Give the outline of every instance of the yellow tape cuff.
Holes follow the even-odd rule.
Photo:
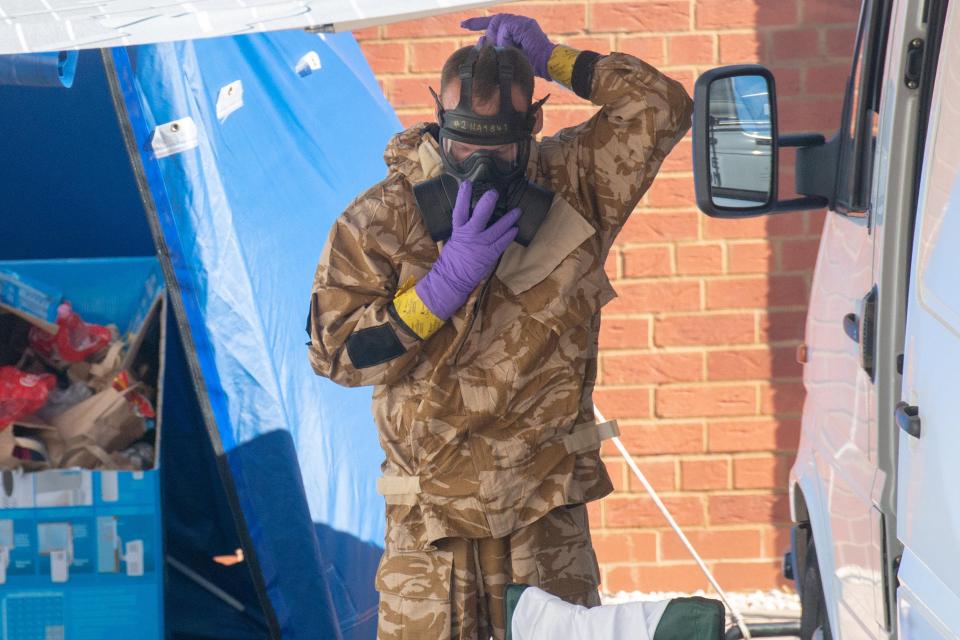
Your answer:
[[[574,65],[581,51],[564,45],[557,45],[553,50],[547,64],[547,70],[553,80],[569,88],[572,88],[572,77]]]
[[[393,303],[398,316],[420,339],[426,339],[435,333],[444,325],[444,321],[432,313],[416,292],[416,288],[412,286],[403,290],[395,296]]]

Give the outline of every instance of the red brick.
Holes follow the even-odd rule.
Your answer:
[[[762,531],[763,545],[763,550],[759,557],[768,558],[782,559],[785,551],[791,547],[791,528],[788,526],[780,527],[763,527]]]
[[[855,23],[858,17],[861,4],[859,0],[804,0],[804,22],[810,24],[819,24],[832,25],[846,23]]]
[[[552,108],[548,107],[544,109],[544,122],[543,135],[552,135],[562,129],[579,125],[589,119],[596,110],[589,107],[563,107],[555,105]]]
[[[805,389],[801,382],[795,383],[778,383],[761,387],[761,405],[763,413],[771,415],[776,414],[794,414],[798,415],[802,412],[805,396]]]
[[[657,558],[657,533],[648,531],[636,532],[593,532],[591,536],[593,545],[600,563],[620,563],[655,562]]]
[[[613,247],[608,254],[604,264],[604,270],[610,281],[615,280],[619,278],[620,270],[620,252],[617,247]]]
[[[834,95],[841,94],[844,90],[851,68],[849,64],[836,64],[827,66],[809,67],[805,69],[805,90],[807,95],[815,95],[819,94]]]
[[[750,559],[761,557],[761,532],[755,529],[719,530],[688,530],[683,531],[702,558],[709,560]],[[663,560],[685,560],[691,557],[689,552],[676,534],[671,531],[661,534],[661,550]]]
[[[797,3],[783,0],[696,0],[696,24],[698,29],[755,28],[759,26],[778,26],[795,24],[797,20]]]
[[[429,93],[428,86],[435,81],[429,78],[411,77],[396,77],[388,80],[387,86],[388,98],[394,108],[413,107],[431,107],[432,99]]]
[[[690,25],[690,7],[688,2],[665,0],[653,2],[599,2],[592,4],[592,17],[589,30],[596,32],[605,31],[631,31],[643,33],[669,31],[687,30]]]
[[[732,385],[688,386],[673,385],[657,388],[655,394],[655,412],[658,417],[674,418],[708,416],[743,416],[756,414],[756,391],[752,386]]]
[[[624,445],[631,454],[639,455],[690,453],[699,453],[704,450],[703,439],[703,425],[699,423],[672,423],[659,421],[653,424],[633,425],[620,425],[621,434],[620,438]],[[603,406],[598,404],[603,411]]]
[[[653,280],[651,281],[641,281],[621,282],[615,287],[619,296],[605,307],[606,313],[634,313],[656,311],[675,311],[696,310],[700,308],[700,284],[696,282],[664,280]]]
[[[699,381],[703,379],[703,356],[699,353],[658,353],[615,355],[605,354],[601,357],[604,384],[632,384]]]
[[[457,49],[457,43],[453,41],[446,41],[420,42],[414,41],[410,43],[411,57],[410,67],[412,72],[440,72],[446,61]],[[439,75],[438,75],[435,88],[439,91]]]
[[[782,456],[765,455],[754,457],[734,459],[734,489],[761,489],[772,488],[787,489],[789,473],[792,464],[792,459]]]
[[[656,240],[665,240],[674,241],[686,239],[696,239],[698,232],[701,213],[694,211],[690,211],[670,213],[655,213],[639,210],[629,217],[618,237],[619,242],[640,242]]]
[[[604,460],[604,464],[612,483],[614,491],[619,493],[627,491],[627,484],[628,480],[626,474],[628,470],[625,461],[621,459],[619,460]]]
[[[761,314],[759,323],[760,333],[760,342],[795,342],[803,340],[805,331],[806,311],[785,311],[783,312],[770,312]]]
[[[752,242],[750,243],[732,243],[728,245],[728,262],[729,272],[734,274],[755,273],[768,273],[775,270],[772,246],[766,242]]]
[[[694,275],[717,274],[721,273],[723,269],[723,255],[722,246],[715,244],[709,245],[681,245],[676,248],[677,272],[682,275]]]
[[[772,39],[772,57],[777,60],[792,60],[818,57],[821,53],[819,29],[802,29],[778,31]]]
[[[533,96],[538,99],[549,94],[550,97],[544,112],[548,113],[556,107],[563,105],[570,105],[590,108],[590,102],[578,96],[573,92],[562,87],[550,81],[545,80],[541,78],[535,78],[535,84]],[[586,109],[582,113],[589,113]]]
[[[442,36],[467,36],[469,32],[461,27],[460,23],[467,18],[482,15],[482,11],[476,10],[424,17],[406,21],[385,25],[383,34],[385,38],[395,39],[406,38],[434,38]]]
[[[714,280],[706,283],[706,309],[716,309],[796,306],[805,305],[807,301],[807,282],[802,276],[771,276],[766,278],[745,278]]]
[[[659,459],[645,460],[634,460],[646,479],[657,492],[671,492],[677,488],[676,467],[676,461]],[[646,489],[629,467],[626,470],[628,481],[629,491],[635,493],[644,493]]]
[[[670,275],[673,271],[669,246],[643,246],[623,249],[624,263],[624,277],[629,278],[659,276]]]
[[[612,36],[590,35],[592,36],[570,36],[559,39],[566,45],[576,49],[598,52],[598,53],[605,54],[615,49]]]
[[[667,62],[671,65],[715,64],[717,60],[714,44],[714,35],[690,35],[675,35],[667,38]]]
[[[749,33],[719,33],[719,62],[724,65],[731,64],[756,63],[760,60],[762,47],[760,34],[755,32]]]
[[[588,522],[591,530],[602,528],[603,503],[599,500],[595,501],[589,502],[587,504]]]
[[[609,419],[640,419],[650,417],[651,413],[650,392],[649,388],[642,387],[613,389],[600,387],[594,390],[594,401],[598,409]]]
[[[545,32],[551,36],[566,34],[579,33],[586,23],[586,7],[584,3],[559,2],[541,3],[511,3],[502,6],[502,10],[518,15],[534,18]]]
[[[599,343],[601,350],[612,349],[631,349],[646,348],[650,346],[650,321],[645,318],[622,318],[604,317],[601,323]]]
[[[760,589],[765,590],[780,589],[794,585],[782,577],[781,562],[776,560],[771,561],[735,562],[718,562],[715,566],[714,571],[717,581],[729,590],[747,590]]]
[[[637,589],[648,592],[693,592],[697,590],[709,588],[709,583],[696,564],[681,564],[679,565],[645,565],[615,566],[608,569],[603,586],[604,590],[611,593],[627,590],[631,591]]]
[[[675,80],[683,86],[689,96],[693,96],[694,92],[694,86],[696,78],[694,71],[690,70],[670,70],[669,76]]]
[[[654,327],[654,344],[658,346],[686,346],[743,343],[753,343],[755,338],[755,320],[753,314],[745,313],[732,313],[728,314],[690,315],[669,316],[656,320]]]
[[[716,458],[710,459],[704,458],[702,459],[689,459],[681,460],[681,485],[683,490],[688,491],[719,489],[729,489],[729,461],[725,458]]]
[[[666,521],[650,497],[639,495],[614,495],[604,499],[605,526],[613,528],[648,527],[657,527],[666,526]],[[700,497],[682,495],[684,496],[661,496],[661,500],[680,526],[704,524],[704,504]]]
[[[803,215],[799,213],[789,213],[773,216],[748,218],[744,219],[727,219],[704,217],[704,237],[710,239],[737,239],[741,238],[758,239],[765,239],[769,236],[792,236],[803,235],[805,228],[805,223]]]
[[[362,42],[379,38],[380,34],[380,27],[377,26],[353,30],[351,33],[357,41]]]
[[[829,55],[848,59],[852,58],[856,36],[856,29],[852,27],[842,27],[840,28],[833,28],[825,30],[826,47],[826,51]]]
[[[769,68],[775,77],[775,88],[778,102],[789,97],[805,95],[801,80],[802,76],[801,69],[794,67],[774,67]],[[782,150],[780,154],[780,174],[782,179],[788,173],[786,168],[792,166],[796,152],[792,149]],[[786,196],[781,186],[779,196],[780,200]],[[793,174],[789,175],[791,188],[793,184]]]
[[[732,494],[730,495],[712,495],[707,497],[708,503],[709,517],[711,525],[736,524],[754,524],[787,523],[790,517],[789,508],[789,500],[787,494]]]
[[[766,380],[773,378],[802,376],[802,367],[796,360],[796,350],[793,346],[774,349],[759,347],[759,348],[716,351],[707,353],[707,379],[712,381],[717,380]]]
[[[398,116],[403,127],[407,128],[419,123],[433,120],[433,115],[430,111],[417,110],[419,111],[408,113],[399,113]]]
[[[645,197],[645,201],[648,206],[657,208],[680,207],[689,207],[695,204],[695,198],[693,188],[693,180],[688,177],[675,177],[667,175],[662,175],[656,178]]]
[[[364,54],[375,74],[394,73],[403,73],[406,69],[406,57],[404,45],[399,43],[367,42],[362,47]]]
[[[780,263],[782,271],[811,271],[815,265],[819,248],[820,242],[819,238],[806,240],[793,240],[785,241],[781,244],[780,251]]]
[[[619,36],[617,51],[633,55],[643,60],[652,65],[657,66],[665,64],[666,60],[665,50],[666,46],[663,36],[650,36],[644,35],[640,36],[626,35]]]
[[[674,147],[661,166],[661,172],[685,171],[686,172],[691,171],[692,163],[692,141],[689,133]]]
[[[713,452],[795,451],[799,441],[800,421],[792,419],[780,419],[763,418],[752,420],[718,421],[708,423],[708,451]]]
[[[820,97],[778,100],[779,130],[784,133],[795,131],[818,131],[828,135],[836,128],[840,118],[842,103],[841,98],[831,99]],[[795,214],[785,214],[774,218],[803,218]]]

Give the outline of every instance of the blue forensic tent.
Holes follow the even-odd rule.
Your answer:
[[[306,357],[304,326],[313,272],[331,223],[352,197],[383,177],[382,149],[399,126],[352,36],[282,32],[80,52],[72,89],[0,85],[0,188],[3,192],[0,256],[4,259],[159,255],[171,297],[161,470],[167,567],[166,620],[168,638],[373,638],[377,598],[372,585],[383,537],[382,502],[374,490],[382,456],[370,414],[370,389],[344,389],[314,375]],[[246,561],[226,567],[211,559],[243,547]]]

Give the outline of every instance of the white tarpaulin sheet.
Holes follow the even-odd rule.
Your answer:
[[[311,28],[324,31],[344,31],[464,9],[495,4],[491,1],[463,0],[197,0],[193,1],[169,0],[0,0],[0,54],[123,46],[297,28]]]

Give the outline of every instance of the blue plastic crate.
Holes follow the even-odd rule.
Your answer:
[[[69,469],[32,473],[0,471],[0,565],[6,565],[0,576],[0,640],[93,640],[130,638],[160,640],[163,636],[163,554],[159,471],[130,472]],[[86,320],[103,324],[113,323],[124,333],[140,325],[163,286],[163,277],[154,258],[114,258],[0,262],[0,270],[17,273],[22,277],[61,292]],[[158,430],[162,420],[162,406],[158,406]]]

